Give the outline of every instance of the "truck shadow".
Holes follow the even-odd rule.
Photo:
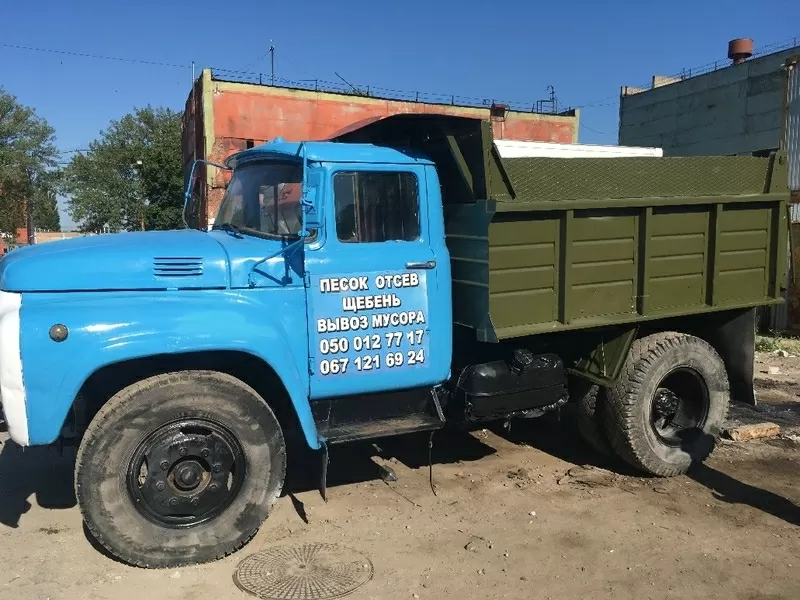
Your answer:
[[[329,460],[327,476],[327,487],[332,488],[381,479],[380,461],[394,459],[411,469],[427,467],[429,463],[429,442],[431,438],[429,433],[416,433],[400,436],[382,438],[333,446],[329,449]],[[479,460],[496,452],[495,448],[478,440],[467,432],[453,429],[446,429],[435,433],[430,455],[433,465]],[[319,489],[322,453],[299,447],[289,450],[287,477],[284,493],[290,496],[297,510],[296,494]]]
[[[800,525],[800,506],[780,495],[764,489],[748,484],[709,466],[703,462],[692,467],[687,475],[692,479],[707,488],[716,500],[731,504],[745,504],[784,521],[795,526]]]
[[[713,497],[718,501],[733,504],[744,504],[771,515],[792,525],[800,525],[800,506],[788,499],[778,494],[744,482],[710,466],[707,462],[694,464],[690,469],[687,476],[710,491]],[[695,432],[695,435],[701,435],[705,444],[713,444],[713,438],[706,434]],[[787,476],[795,476],[786,473]]]
[[[559,421],[555,414],[513,425],[510,432],[498,434],[515,443],[525,443],[568,462],[581,465],[587,464],[607,469],[623,475],[653,479],[657,477],[640,472],[616,457],[604,457],[585,444],[569,419]],[[688,477],[709,490],[717,501],[735,504],[745,504],[793,525],[800,525],[800,507],[788,499],[775,493],[744,482],[709,465],[708,461],[698,462],[695,456],[695,463],[687,473]],[[704,455],[715,443],[713,437],[697,429],[686,433],[687,438],[696,438],[692,448],[684,447],[690,454],[697,453]]]
[[[559,419],[557,415],[546,415],[537,419],[513,422],[510,431],[498,423],[487,426],[488,430],[511,444],[530,447],[575,465],[589,465],[606,469],[621,475],[651,479],[658,478],[641,472],[614,456],[604,456],[587,445],[574,430],[570,419]],[[382,473],[376,458],[387,459],[393,458],[409,468],[416,469],[427,467],[429,434],[415,434],[345,445],[331,449],[327,483],[329,488],[370,481],[380,480]],[[800,506],[780,495],[750,484],[717,469],[704,462],[698,462],[686,473],[689,478],[709,490],[715,499],[721,502],[748,505],[793,525],[800,525]],[[431,454],[433,466],[461,462],[476,461],[495,453],[497,449],[467,431],[445,430],[436,433]],[[292,469],[285,490],[302,519],[304,507],[295,494],[319,488],[320,459],[318,454],[312,453],[311,462]],[[711,436],[705,435],[699,446],[713,443]]]
[[[3,441],[0,447],[0,525],[17,529],[22,515],[31,509],[29,498],[33,495],[38,506],[49,509],[65,509],[74,507],[76,503],[73,486],[74,450],[65,450],[64,455],[60,456],[56,448],[47,447],[22,448],[12,441]]]
[[[641,477],[642,473],[637,471],[614,455],[604,455],[594,449],[584,441],[571,418],[566,414],[560,415],[556,412],[551,412],[535,419],[519,419],[512,422],[510,428],[506,429],[500,424],[493,425],[490,430],[510,443],[520,446],[528,446],[572,464],[577,465],[603,468],[624,475]]]
[[[379,480],[385,475],[380,466],[381,462],[393,459],[410,469],[427,468],[430,462],[432,466],[478,461],[499,451],[492,444],[492,438],[481,434],[479,429],[485,429],[506,442],[522,447],[530,447],[577,465],[590,465],[606,468],[622,474],[641,475],[626,464],[615,458],[600,455],[589,447],[570,428],[569,422],[547,415],[536,419],[514,421],[510,430],[504,428],[501,422],[482,425],[478,430],[445,429],[435,433],[429,455],[430,433],[421,433],[346,444],[330,447],[327,481],[328,488]],[[289,452],[288,478],[284,490],[297,509],[296,494],[319,489],[321,469],[321,453],[298,448]]]

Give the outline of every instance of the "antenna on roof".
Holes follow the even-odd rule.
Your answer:
[[[272,44],[272,40],[270,40],[270,46],[268,51],[270,55],[271,65],[271,85],[275,85],[275,64],[274,60],[275,56],[275,48]]]

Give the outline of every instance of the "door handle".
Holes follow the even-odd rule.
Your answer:
[[[406,269],[433,269],[436,265],[436,261],[432,260],[427,261],[413,262],[406,262]]]

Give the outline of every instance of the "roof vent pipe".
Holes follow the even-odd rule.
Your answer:
[[[728,56],[733,62],[733,64],[739,64],[744,62],[753,55],[753,40],[749,38],[738,38],[730,41],[728,45]]]

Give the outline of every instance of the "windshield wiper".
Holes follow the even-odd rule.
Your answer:
[[[224,223],[212,225],[212,229],[217,229],[221,230],[226,231],[233,234],[238,237],[243,237],[242,230],[241,232],[240,228],[233,224],[228,222]]]

